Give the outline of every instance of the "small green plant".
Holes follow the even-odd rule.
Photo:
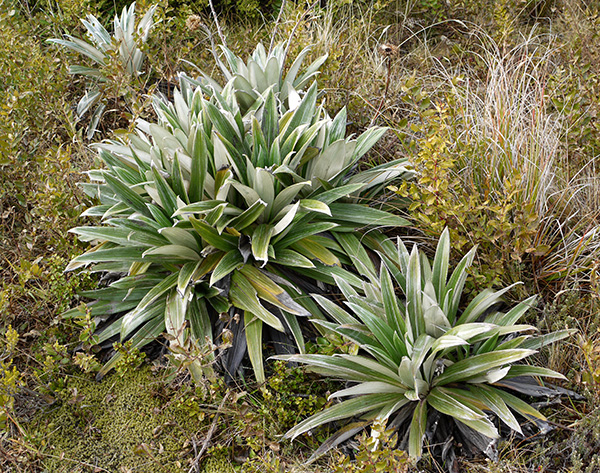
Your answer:
[[[139,367],[147,355],[142,352],[141,353],[137,347],[134,347],[131,340],[128,340],[123,343],[117,342],[114,343],[113,347],[117,354],[119,354],[119,359],[115,365],[115,369],[119,376],[123,377],[129,370],[133,370]]]
[[[398,443],[397,434],[391,430],[386,428],[385,424],[380,422],[374,422],[370,436],[364,433],[359,437],[358,446],[358,450],[353,461],[346,455],[339,455],[334,466],[333,473],[407,473],[411,463],[407,454],[394,446]]]
[[[288,367],[285,362],[278,361],[273,364],[274,371],[267,379],[266,383],[260,388],[263,404],[263,415],[273,418],[276,424],[272,430],[279,432],[286,431],[295,425],[303,417],[313,414],[324,407],[326,400],[322,394],[325,390],[321,380],[310,379],[304,371],[297,367],[293,368]]]
[[[67,382],[67,371],[72,365],[72,359],[66,346],[56,341],[52,343],[44,343],[40,354],[38,357],[39,367],[35,369],[34,374],[39,385],[39,389],[43,392],[52,395],[62,392],[66,388]]]
[[[22,375],[13,364],[13,357],[19,338],[18,333],[9,325],[6,329],[1,341],[0,368],[0,431],[6,431],[8,428],[8,421],[11,417],[14,422],[13,412],[15,397],[23,385]]]
[[[531,335],[537,328],[517,323],[536,301],[534,296],[505,312],[500,310],[503,296],[511,287],[495,292],[487,289],[475,296],[463,311],[458,311],[468,270],[475,256],[474,249],[467,253],[449,277],[450,233],[444,229],[432,264],[415,246],[410,254],[400,239],[396,245],[382,238],[377,241],[384,261],[378,274],[369,258],[356,253],[354,262],[369,281],[364,283],[363,295],[339,278],[337,282],[347,301],[348,312],[324,297],[315,295],[316,302],[337,322],[317,322],[360,345],[360,354],[331,356],[315,354],[280,356],[276,358],[307,364],[318,373],[351,382],[350,386],[331,395],[330,399],[349,398],[303,421],[288,432],[285,437],[293,438],[320,425],[342,419],[359,418],[356,424],[341,430],[317,454],[321,453],[354,432],[377,421],[393,419],[402,441],[401,445],[414,460],[421,457],[425,438],[431,444],[444,444],[448,431],[476,432],[486,440],[478,446],[489,454],[500,434],[487,413],[497,416],[503,424],[520,434],[521,426],[513,411],[526,419],[535,421],[546,420],[542,414],[509,391],[520,392],[527,377],[538,376],[561,378],[565,376],[546,368],[517,363],[534,354],[537,348],[568,336],[572,331],[564,330],[537,337]],[[431,432],[426,431],[429,420],[440,414]],[[397,298],[395,283],[403,295],[403,299]]]
[[[86,28],[91,43],[67,34],[65,39],[52,39],[48,40],[88,57],[97,67],[70,65],[69,73],[93,78],[95,83],[80,100],[77,106],[77,114],[80,119],[94,107],[88,127],[87,136],[90,140],[96,131],[109,99],[118,100],[125,98],[134,103],[145,88],[142,78],[144,71],[144,54],[140,46],[146,43],[149,34],[154,25],[153,16],[158,5],[151,6],[142,19],[136,24],[135,2],[128,7],[124,7],[120,19],[117,14],[114,19],[114,29],[112,37],[96,17],[90,14],[82,22]]]

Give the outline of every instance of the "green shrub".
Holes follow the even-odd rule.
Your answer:
[[[13,362],[14,353],[19,339],[18,333],[9,325],[2,336],[0,343],[0,422],[0,432],[5,432],[10,430],[9,418],[14,423],[16,422],[14,410],[15,397],[23,386],[22,374],[17,369]]]
[[[488,72],[485,84],[477,90],[463,75],[446,77],[447,92],[438,93],[435,106],[427,106],[427,99],[419,101],[424,92],[415,93],[412,85],[406,87],[405,99],[416,109],[426,107],[426,112],[414,113],[410,123],[411,141],[405,127],[399,130],[398,135],[406,143],[417,175],[415,180],[399,187],[399,194],[410,199],[409,208],[417,224],[425,233],[437,237],[444,227],[448,227],[457,251],[474,244],[478,244],[481,263],[476,270],[478,286],[507,284],[524,279],[526,293],[532,293],[532,286],[564,287],[565,281],[588,278],[599,248],[599,231],[594,215],[597,187],[591,171],[570,160],[578,155],[577,144],[568,151],[560,140],[569,129],[577,135],[577,129],[571,127],[578,119],[565,104],[564,113],[548,105],[547,89],[556,86],[544,69],[556,56],[555,51],[540,38],[533,37],[507,51],[488,37],[483,37],[483,60]],[[560,80],[560,70],[556,70],[556,80]]]
[[[255,20],[276,15],[281,6],[281,0],[213,0],[213,6],[216,13],[223,17],[229,18],[231,22],[240,21],[246,22],[249,20]],[[198,13],[202,13],[207,16],[211,14],[209,0],[174,0],[173,7],[178,10],[187,8]]]
[[[521,264],[526,255],[538,252],[543,255],[544,248],[536,249],[535,244],[539,218],[533,203],[522,203],[523,189],[519,186],[523,178],[516,169],[502,181],[503,194],[497,193],[492,197],[492,189],[480,190],[472,187],[473,181],[465,183],[461,176],[460,157],[452,147],[452,130],[447,110],[440,108],[435,115],[427,118],[428,135],[419,142],[421,150],[411,159],[417,177],[411,182],[406,182],[395,188],[399,195],[410,198],[408,210],[421,229],[434,236],[440,235],[444,228],[448,228],[453,240],[453,250],[463,254],[465,248],[478,243],[480,254],[485,255],[475,270],[479,278],[477,285],[499,285],[519,280]],[[480,149],[470,149],[463,147],[460,152],[474,156],[485,152]]]

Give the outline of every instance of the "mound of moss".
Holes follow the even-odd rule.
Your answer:
[[[44,447],[45,467],[54,473],[101,472],[187,472],[194,455],[191,439],[202,435],[207,429],[210,422],[209,415],[201,420],[197,415],[193,416],[177,391],[165,389],[164,380],[157,378],[147,366],[136,370],[130,370],[122,377],[115,375],[107,377],[101,383],[79,377],[70,378],[63,400],[56,406],[37,416],[37,436]]]

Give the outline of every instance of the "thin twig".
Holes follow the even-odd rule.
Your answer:
[[[269,51],[268,58],[271,54],[274,46],[275,38],[277,33],[278,27],[280,23],[286,3],[286,0],[282,0],[281,6],[274,27],[269,48]]]
[[[195,457],[191,467],[188,473],[190,473],[194,468],[196,471],[196,473],[200,473],[200,469],[199,462],[200,457],[198,456],[197,445],[195,438],[192,437],[192,443],[194,451]]]
[[[297,21],[289,37],[286,47],[284,55],[284,58],[286,58],[290,48],[291,42],[300,24],[312,9],[316,7],[316,5],[320,3],[320,0],[316,0],[301,16]]]
[[[219,35],[222,42],[223,46],[227,47],[225,36],[224,36],[220,26],[216,12],[214,8],[213,1],[211,0],[207,0],[209,1],[209,5],[216,25],[217,31]]]
[[[387,95],[390,83],[391,71],[391,64],[392,56],[387,56],[385,60],[386,64],[387,74],[385,87],[384,92],[379,105],[374,116],[371,121],[369,127],[372,127],[380,114],[387,97]]]
[[[219,420],[220,414],[228,398],[231,391],[228,391],[223,398],[216,413],[210,428],[205,439],[203,443],[200,452],[196,456],[188,473],[191,473],[198,463],[207,449],[211,439],[213,435],[217,425],[217,421]]]

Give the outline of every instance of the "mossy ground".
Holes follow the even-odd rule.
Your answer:
[[[208,416],[203,421],[194,416],[178,402],[178,393],[165,387],[165,381],[154,373],[148,365],[137,370],[130,370],[122,377],[112,374],[100,382],[80,376],[71,376],[60,400],[37,415],[32,424],[45,457],[44,464],[48,471],[65,473],[98,471],[123,472],[183,472],[189,470],[189,463],[194,456],[190,439],[199,437],[207,427]]]

